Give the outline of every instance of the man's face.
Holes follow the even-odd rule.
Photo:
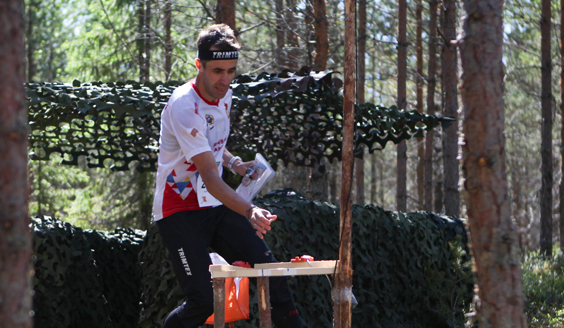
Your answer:
[[[231,81],[232,81],[236,74],[237,59],[227,60],[210,60],[204,65],[198,58],[196,61],[196,65],[199,71],[197,79],[197,85],[202,96],[207,100],[214,103],[217,99],[223,98],[229,89]],[[211,50],[217,50],[212,47]]]

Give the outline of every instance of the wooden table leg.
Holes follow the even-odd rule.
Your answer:
[[[272,328],[271,315],[271,309],[269,289],[269,277],[258,277],[257,279],[259,302],[259,328]]]
[[[214,328],[224,328],[225,326],[225,278],[213,278],[214,302]]]

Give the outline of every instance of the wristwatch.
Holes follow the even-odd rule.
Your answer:
[[[237,156],[233,156],[230,160],[228,164],[228,168],[234,175],[239,174],[233,170],[233,165],[236,160],[238,160],[242,161],[241,157]]]

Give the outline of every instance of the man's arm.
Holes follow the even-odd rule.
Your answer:
[[[209,192],[216,198],[229,208],[242,215],[248,217],[260,238],[269,230],[271,229],[270,224],[277,217],[266,210],[255,207],[254,208],[223,181],[220,176],[217,168],[215,159],[211,151],[207,151],[192,157],[192,161],[195,165]],[[236,166],[240,169],[243,165]]]

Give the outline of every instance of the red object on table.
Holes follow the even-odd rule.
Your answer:
[[[314,257],[313,257],[309,255],[303,255],[300,257],[296,256],[295,258],[291,259],[291,262],[301,262],[314,261]]]

